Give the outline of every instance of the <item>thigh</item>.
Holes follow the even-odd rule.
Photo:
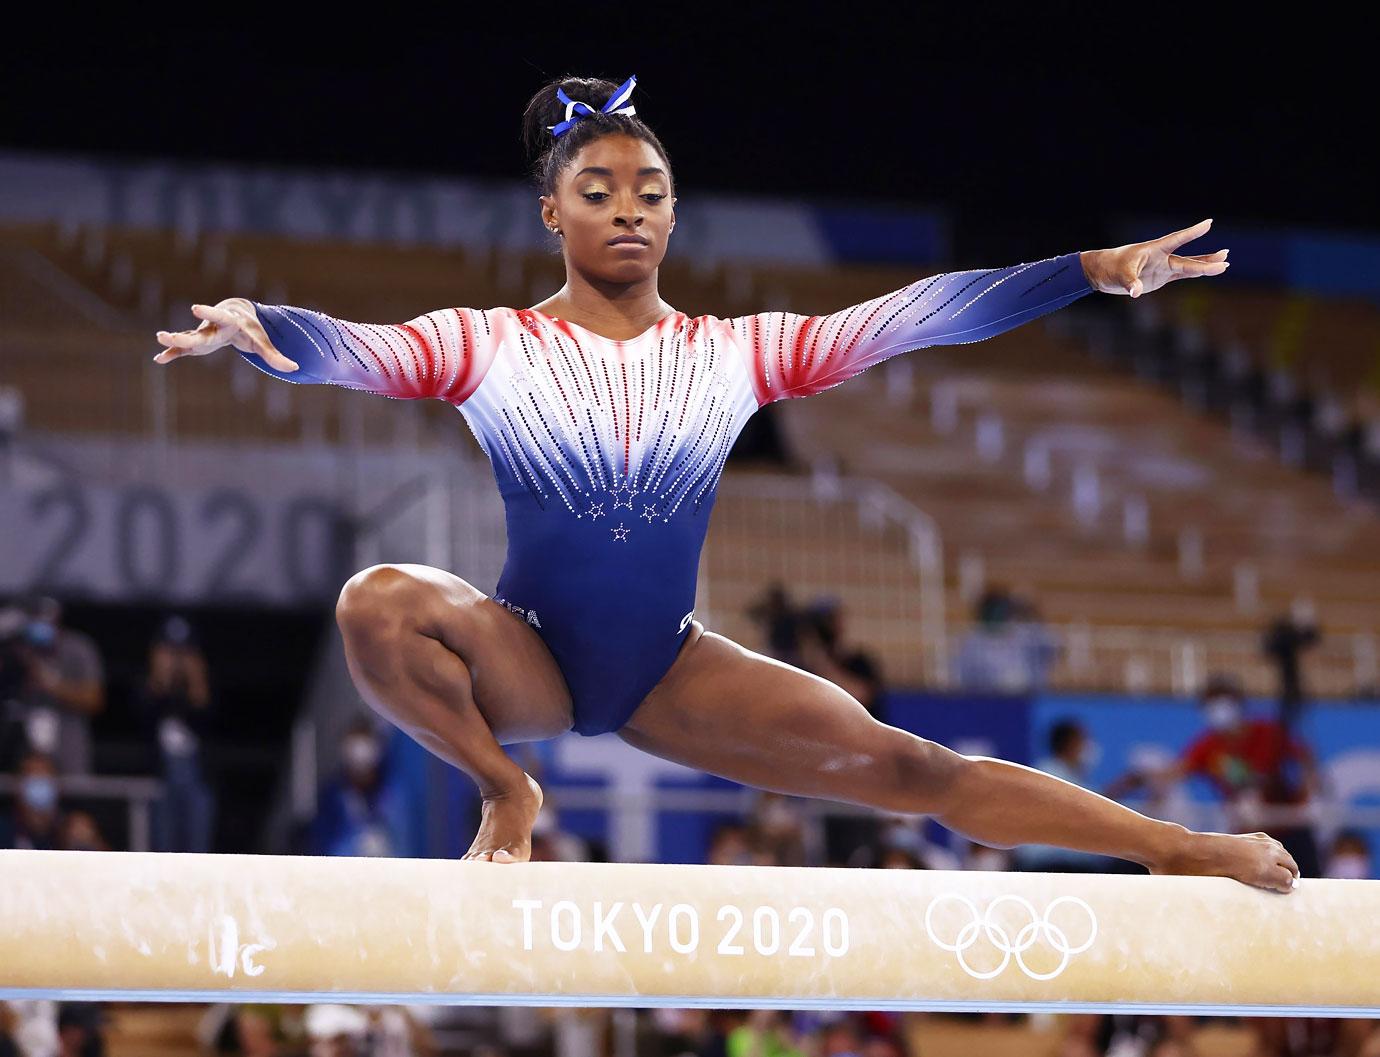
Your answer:
[[[381,581],[383,591],[394,590],[393,610],[417,632],[434,639],[459,657],[468,671],[473,702],[498,741],[503,744],[549,738],[569,730],[572,722],[572,699],[563,676],[548,647],[532,626],[465,580],[445,570],[418,564],[378,566],[357,575]]]
[[[698,634],[685,645],[675,663],[618,733],[627,743],[655,755],[750,786],[793,795],[810,796],[904,812],[915,811],[919,782],[930,763],[937,769],[954,753],[875,719],[858,700],[828,680],[744,647],[694,621]]]

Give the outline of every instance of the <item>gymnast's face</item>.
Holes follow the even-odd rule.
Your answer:
[[[560,174],[554,196],[541,196],[543,221],[549,229],[559,227],[567,267],[575,267],[591,278],[613,283],[641,282],[654,275],[666,252],[668,240],[675,223],[671,179],[665,161],[649,143],[638,138],[618,133],[599,137],[582,148]],[[632,241],[614,242],[627,235],[637,237]]]

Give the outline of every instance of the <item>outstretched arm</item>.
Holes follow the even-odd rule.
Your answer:
[[[788,312],[766,312],[729,319],[746,353],[759,406],[782,398],[808,396],[830,388],[895,354],[932,345],[970,343],[989,338],[1062,307],[1093,291],[1139,296],[1179,279],[1220,274],[1227,269],[1226,252],[1180,257],[1172,251],[1207,232],[1211,219],[1151,241],[1102,250],[1083,251],[1003,268],[957,271],[924,278],[876,299],[826,315],[807,316]]]
[[[1003,268],[948,272],[922,279],[878,298],[825,315],[809,316],[786,312],[766,312],[729,319],[747,354],[759,406],[782,398],[803,397],[822,392],[899,353],[932,345],[969,343],[989,338],[1072,302],[1094,290],[1077,252],[1046,260]]]
[[[154,359],[163,364],[182,354],[202,354],[229,343],[249,362],[271,376],[296,383],[327,383],[404,399],[438,398],[459,405],[477,388],[496,351],[485,312],[457,307],[430,312],[400,324],[364,324],[345,321],[314,310],[283,305],[268,305],[242,298],[230,298],[215,306],[193,305],[193,312],[204,321],[197,330],[177,333],[159,332],[159,340],[170,347]]]

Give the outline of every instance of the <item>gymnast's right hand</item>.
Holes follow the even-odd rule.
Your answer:
[[[250,301],[244,298],[229,298],[214,306],[194,304],[191,311],[203,321],[195,330],[173,332],[157,331],[156,338],[166,348],[154,357],[154,362],[164,365],[184,355],[203,356],[228,344],[244,352],[259,355],[268,366],[283,372],[292,372],[298,370],[298,364],[281,353],[269,339]]]

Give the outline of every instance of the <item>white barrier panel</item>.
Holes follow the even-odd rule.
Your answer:
[[[567,863],[499,864],[422,860],[0,851],[0,997],[171,1001],[220,1000],[437,1002],[451,1004],[679,1006],[957,1010],[1114,1010],[1346,1015],[1380,1014],[1380,882],[1305,879],[1291,895],[1267,893],[1221,878]]]

